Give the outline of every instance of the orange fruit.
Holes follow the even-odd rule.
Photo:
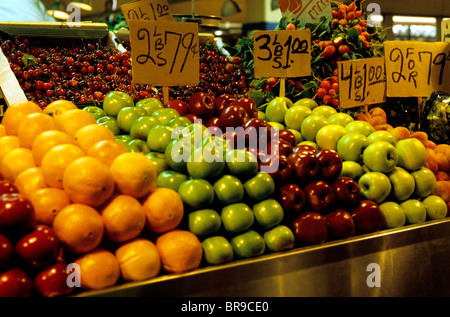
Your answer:
[[[29,168],[36,166],[30,149],[22,148],[16,148],[7,153],[3,158],[0,165],[0,172],[4,178],[9,180],[14,181],[21,172]]]
[[[23,197],[29,198],[31,193],[36,190],[41,189],[47,187],[43,175],[41,167],[30,167],[19,174],[16,178],[14,183]]]
[[[178,193],[172,189],[160,187],[155,189],[145,200],[142,204],[146,215],[148,228],[155,233],[163,233],[174,229],[181,223],[184,213],[184,205]]]
[[[34,208],[36,217],[37,223],[44,224],[49,226],[53,226],[53,221],[56,216],[63,208],[67,206],[71,203],[69,198],[65,191],[59,188],[47,187],[40,189],[36,190],[30,193],[29,198]]]
[[[117,259],[113,253],[104,249],[98,248],[76,259],[74,263],[78,264],[80,268],[80,281],[81,287],[91,290],[97,290],[112,286],[116,284],[120,277],[120,268]]]
[[[163,267],[168,273],[178,273],[199,268],[202,258],[203,252],[201,243],[197,236],[189,231],[176,229],[163,234],[156,239],[156,246],[160,255]]]
[[[64,112],[60,114],[54,116],[56,123],[59,129],[64,132],[73,137],[78,130],[83,127],[90,124],[96,124],[95,118],[89,113],[83,110],[79,109],[72,109]]]
[[[41,166],[42,160],[45,154],[53,147],[57,145],[66,144],[74,144],[73,138],[66,133],[62,131],[58,130],[49,130],[41,133],[36,137],[33,143],[31,148],[34,160],[37,166]]]
[[[145,228],[146,220],[144,209],[140,202],[134,197],[126,195],[117,195],[105,204],[105,205],[100,212],[102,216],[105,227],[105,235],[111,240],[117,242],[124,242],[136,238],[143,230]]]
[[[122,245],[115,251],[115,255],[118,261],[122,278],[127,281],[140,281],[152,278],[158,275],[161,269],[161,260],[157,249],[154,243],[149,240],[141,238],[139,238]]]
[[[5,125],[4,127],[4,125],[0,123],[0,137],[8,135],[6,133]]]
[[[63,175],[63,189],[65,190],[72,202],[85,204],[90,206],[97,207],[106,202],[111,196],[115,187],[113,176],[106,165],[97,159],[89,156],[83,156],[72,161],[66,168]]]
[[[63,188],[63,178],[64,172],[68,165],[73,161],[78,158],[85,156],[85,153],[77,146],[73,144],[61,144],[53,147],[43,156],[41,164],[42,170],[46,184],[51,187]]]
[[[144,154],[137,152],[128,152],[120,155],[115,158],[109,167],[120,193],[132,196],[136,198],[141,198],[151,192],[156,179],[157,174],[156,169],[149,158]]]
[[[18,102],[10,105],[6,110],[2,119],[2,124],[3,124],[8,135],[17,135],[19,126],[21,122],[25,117],[27,115],[33,113],[44,113],[40,106],[33,102],[29,101],[24,102]]]
[[[23,147],[31,149],[33,142],[38,135],[42,132],[49,130],[53,130],[57,129],[55,121],[53,117],[47,114],[43,113],[33,113],[26,116],[25,117],[20,124],[18,130],[18,136],[21,147]]]
[[[102,125],[94,124],[90,124],[81,128],[75,133],[74,138],[75,144],[77,145],[86,152],[91,146],[100,141],[107,140],[115,140],[115,136],[113,132],[108,128]]]
[[[94,208],[83,204],[74,203],[66,206],[59,211],[54,218],[53,223],[53,228],[56,235],[64,247],[65,246],[70,252],[77,253],[85,253],[94,250],[100,244],[104,231],[104,226],[102,217]]]
[[[13,135],[6,135],[8,136],[4,136],[0,137],[0,162],[1,162],[4,156],[12,150],[18,148],[20,148],[20,145],[18,137]]]
[[[46,114],[54,115],[58,115],[72,109],[78,109],[78,107],[73,103],[67,100],[64,100],[60,99],[62,100],[57,100],[52,102],[46,106],[43,110]]]
[[[94,144],[87,150],[86,154],[96,158],[103,162],[106,166],[110,167],[111,164],[114,159],[121,154],[129,152],[127,148],[122,144],[114,140],[104,140],[98,142]]]

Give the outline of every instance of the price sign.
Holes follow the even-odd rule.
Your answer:
[[[311,46],[310,48],[311,35],[310,30],[305,30],[258,31],[254,33],[254,74],[256,78],[263,77],[271,77],[271,76],[284,78],[310,76],[311,74]]]
[[[384,58],[371,58],[356,60],[351,60],[338,62],[338,74],[339,94],[340,108],[348,108],[373,104],[381,103],[385,101],[386,92],[385,69],[385,65]]]
[[[450,43],[442,42],[431,43],[411,41],[388,41],[384,43],[386,68],[387,96],[392,97],[426,97],[435,91],[441,91],[450,92]]]
[[[132,81],[135,83],[157,85],[161,86],[198,85],[199,81],[199,50],[198,27],[198,23],[168,22],[163,22],[131,20],[129,25],[130,33],[130,40],[132,48],[132,59],[133,63],[132,72]]]
[[[138,0],[122,5],[121,9],[124,15],[125,21],[129,24],[131,20],[159,21],[172,21],[174,20],[169,6],[167,0]]]
[[[300,21],[304,25],[308,23],[315,23],[319,21],[322,16],[327,16],[331,17],[332,15],[331,0],[278,0],[279,5],[282,16],[290,18],[294,17]]]

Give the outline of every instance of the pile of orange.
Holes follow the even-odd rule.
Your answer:
[[[50,104],[44,109],[31,102],[16,103],[7,108],[0,126],[0,173],[3,178],[14,181],[22,195],[32,202],[38,223],[52,226],[70,262],[76,262],[80,267],[81,286],[85,289],[100,289],[115,285],[121,277],[126,281],[133,281],[149,279],[162,273],[181,272],[199,267],[202,257],[201,243],[194,234],[178,228],[184,214],[183,204],[177,192],[170,189],[156,187],[156,169],[148,157],[141,153],[129,152],[125,146],[115,140],[113,133],[105,127],[97,124],[93,116],[70,102],[61,100]],[[153,234],[154,240],[144,237],[146,231]]]

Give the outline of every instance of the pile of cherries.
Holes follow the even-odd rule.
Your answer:
[[[106,94],[112,91],[122,91],[128,93],[135,102],[150,97],[163,98],[162,88],[149,85],[137,84],[132,83],[132,66],[130,49],[124,52],[104,46],[99,42],[84,41],[80,44],[76,42],[71,45],[59,47],[36,38],[28,38],[17,36],[2,38],[1,49],[7,58],[16,77],[28,100],[35,102],[43,108],[53,101],[63,99],[79,104],[96,103],[100,104]],[[251,77],[246,74],[241,58],[237,57],[230,58],[214,47],[206,46],[200,46],[200,77],[198,86],[176,86],[170,88],[170,99],[187,101],[195,92],[203,91],[216,96],[225,93],[237,95],[244,95],[250,88]]]

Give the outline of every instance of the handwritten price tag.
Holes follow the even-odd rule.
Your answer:
[[[387,96],[392,97],[426,97],[435,91],[441,91],[450,92],[450,43],[442,42],[431,43],[410,41],[388,41],[384,43],[386,68]]]
[[[132,59],[133,63],[132,72],[132,79],[134,83],[158,85],[163,86],[188,85],[197,85],[199,82],[199,56],[198,23],[140,21],[136,20],[132,20],[129,25],[130,33],[130,40],[132,48]]]
[[[130,2],[121,6],[121,9],[124,15],[125,20],[129,24],[131,20],[159,21],[172,21],[174,20],[169,6],[167,0],[139,0]]]
[[[282,78],[311,76],[311,46],[310,48],[311,35],[310,30],[306,30],[276,31],[258,31],[254,33],[254,74],[256,78],[273,76]]]
[[[386,97],[385,66],[384,58],[372,58],[356,60],[351,60],[338,62],[338,74],[339,92],[340,108],[348,108],[380,103],[384,102]]]

